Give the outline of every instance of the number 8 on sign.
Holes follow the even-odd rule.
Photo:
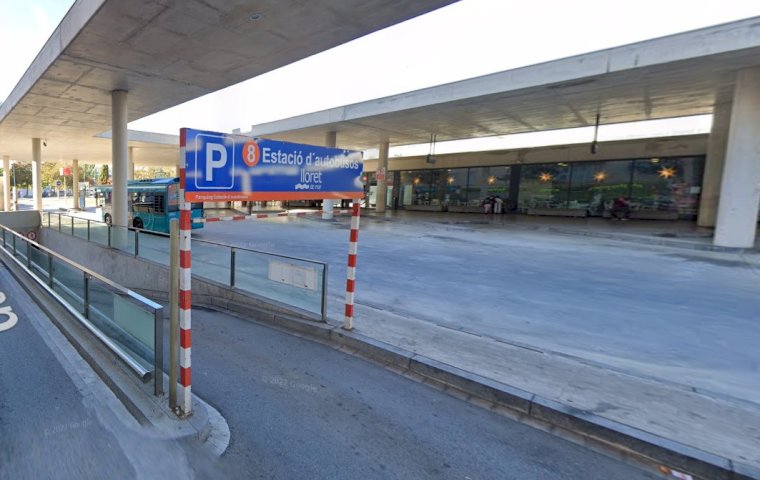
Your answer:
[[[258,145],[255,141],[251,140],[244,144],[243,149],[243,159],[246,165],[250,167],[253,167],[258,164],[260,156],[260,149]]]

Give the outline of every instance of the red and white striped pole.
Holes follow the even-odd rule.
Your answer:
[[[179,206],[180,214],[179,225],[180,229],[179,250],[180,263],[179,276],[179,316],[180,338],[180,388],[178,394],[179,409],[182,416],[188,416],[192,410],[191,371],[191,348],[192,344],[191,329],[191,232],[192,228],[191,217],[191,203],[185,200],[186,176],[185,154],[186,150],[186,132],[183,128],[180,133],[179,186]]]
[[[354,298],[355,290],[358,241],[358,237],[360,220],[360,199],[355,199],[353,203],[352,213],[350,227],[350,237],[348,261],[346,293],[345,314],[343,328],[346,330],[353,330],[354,304]]]

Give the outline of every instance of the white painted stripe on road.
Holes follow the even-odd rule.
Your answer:
[[[0,317],[5,316],[7,317],[7,320],[0,322],[0,332],[6,331],[16,326],[18,322],[18,318],[16,314],[12,311],[12,307],[9,305],[0,308]],[[4,303],[7,299],[5,293],[0,292],[0,304]]]

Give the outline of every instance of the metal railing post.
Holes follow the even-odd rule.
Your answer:
[[[53,286],[53,258],[50,252],[48,252],[48,285],[51,289]]]
[[[108,224],[108,246],[110,249],[111,245],[111,238],[112,234],[111,233],[112,225],[110,224]]]
[[[84,272],[83,280],[84,284],[84,289],[83,310],[83,314],[86,319],[89,319],[89,285],[90,275],[86,272]]]
[[[139,256],[139,230],[135,228],[134,233],[135,231],[134,250],[134,256],[137,257]]]
[[[327,322],[327,292],[328,270],[328,265],[326,262],[323,267],[322,284],[321,307],[322,322]]]
[[[16,235],[13,235],[12,239],[13,247],[13,251],[15,257],[17,255],[16,240]]]
[[[31,272],[31,252],[32,248],[31,243],[27,242],[26,241],[27,249],[27,267]]]
[[[230,287],[234,287],[235,285],[235,277],[236,255],[236,251],[233,247],[230,250]]]
[[[47,216],[48,224],[48,228],[51,228],[51,215],[48,211]]]
[[[170,256],[169,263],[170,273],[169,277],[170,281],[169,292],[170,318],[170,337],[169,342],[170,348],[169,369],[169,400],[170,408],[175,411],[178,405],[177,400],[177,393],[179,349],[179,223],[177,219],[170,220]]]
[[[75,224],[73,215],[71,218],[71,235],[74,236],[75,236],[74,224],[74,222]]]
[[[87,219],[87,240],[88,242],[91,241],[91,223],[90,219]]]
[[[155,396],[161,396],[163,393],[163,324],[162,326],[163,313],[163,309],[156,309],[154,312],[154,392]]]
[[[61,214],[57,214],[58,222],[58,231],[61,232]]]

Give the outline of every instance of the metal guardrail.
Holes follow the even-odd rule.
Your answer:
[[[322,321],[327,321],[327,294],[328,264],[324,262],[231,245],[193,237],[193,243],[226,250],[224,257],[228,261],[219,263],[228,265],[226,286],[268,298],[319,315]],[[247,254],[257,255],[279,259],[291,264],[300,264],[313,266],[319,272],[321,283],[318,309],[307,308],[279,298],[272,298],[265,293],[241,285],[240,257]],[[166,254],[168,259],[169,247],[169,235],[165,233],[131,227],[122,227],[95,220],[82,218],[57,212],[42,212],[42,225],[55,230],[131,254],[136,257],[152,260],[141,249],[141,238],[151,238],[162,237],[166,239]],[[194,268],[193,275],[219,282],[219,277],[209,278],[198,272],[194,256]],[[126,234],[126,243],[118,245],[115,239],[117,232]],[[82,231],[78,233],[78,225]]]
[[[153,377],[155,395],[163,394],[163,306],[152,301],[47,248],[0,224],[2,236],[1,247],[44,288],[71,313],[97,338],[140,377],[144,382]],[[142,320],[152,321],[152,336],[153,348],[139,342],[127,328],[116,323],[116,303],[126,301],[123,308],[129,309],[130,305],[145,313]],[[109,316],[107,302],[102,302],[104,295],[106,300],[110,300],[113,313]],[[81,295],[77,283],[76,275],[81,279]],[[152,362],[153,371],[144,367]],[[141,357],[136,351],[144,352]],[[133,314],[129,320],[135,320]]]

